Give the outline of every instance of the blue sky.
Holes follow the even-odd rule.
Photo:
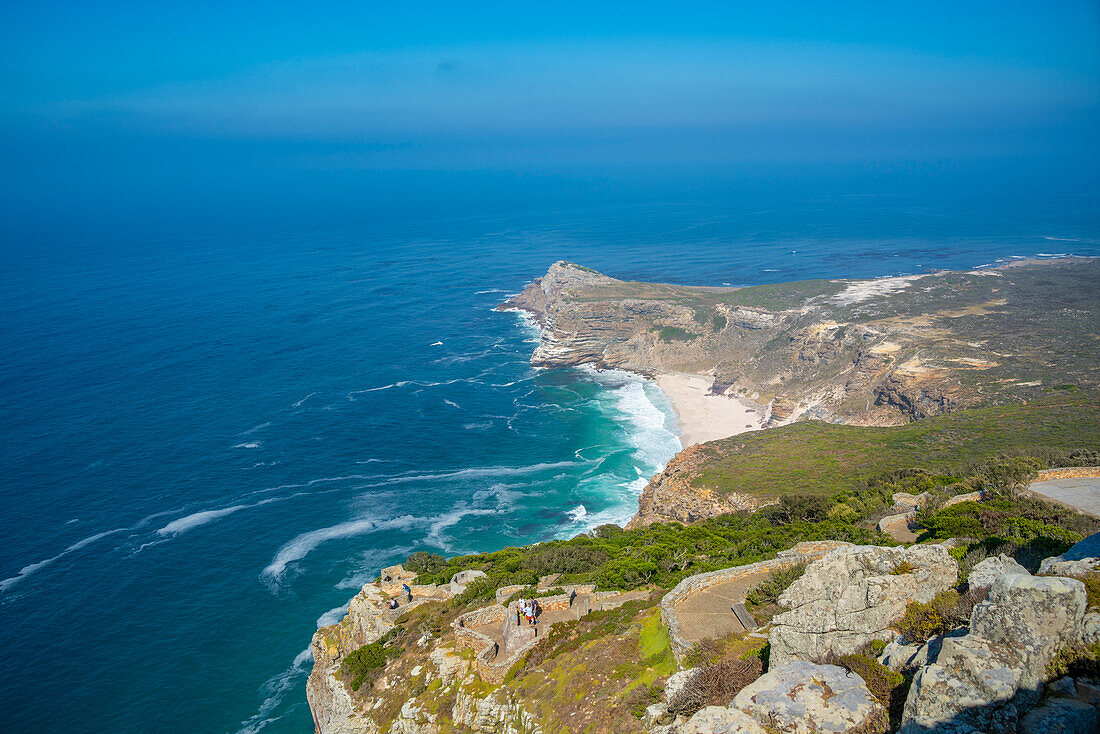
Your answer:
[[[1045,169],[1080,185],[1096,185],[1091,169],[1100,158],[1100,5],[1094,1],[963,3],[545,3],[251,3],[5,2],[0,12],[0,159],[27,190],[69,171],[75,177],[149,177],[156,164],[215,169],[384,171],[574,169],[605,165],[697,166],[702,165],[962,165],[993,161],[1020,164],[1031,178]]]

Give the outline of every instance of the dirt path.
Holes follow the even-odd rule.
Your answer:
[[[901,543],[908,545],[917,541],[917,534],[910,526],[908,519],[903,518],[887,525],[882,529],[886,534]]]
[[[732,633],[744,632],[745,628],[737,618],[732,609],[733,604],[743,603],[747,592],[762,581],[770,576],[769,571],[753,575],[705,588],[690,595],[675,605],[674,609],[683,639],[691,644],[704,639],[716,639]]]

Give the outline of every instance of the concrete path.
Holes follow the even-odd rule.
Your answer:
[[[916,542],[918,536],[913,527],[911,526],[908,518],[903,518],[888,524],[883,528],[883,531],[897,541],[907,545]]]
[[[734,604],[744,602],[746,593],[771,575],[769,571],[714,585],[693,593],[675,605],[674,609],[684,641],[694,643],[704,639],[717,639],[733,633],[740,633],[746,631],[732,609]]]
[[[1100,478],[1070,478],[1036,482],[1030,485],[1030,491],[1037,495],[1080,510],[1093,516],[1100,517]]]

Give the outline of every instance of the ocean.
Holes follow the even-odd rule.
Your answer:
[[[304,693],[313,630],[338,619],[360,585],[416,549],[458,554],[565,537],[632,516],[639,490],[679,450],[675,415],[657,387],[630,373],[533,369],[528,363],[538,332],[520,316],[492,308],[559,259],[568,259],[620,278],[706,285],[746,285],[821,277],[860,278],[987,265],[1015,257],[1100,254],[1100,213],[1095,197],[961,197],[931,190],[921,195],[682,195],[508,199],[467,212],[453,207],[383,211],[311,202],[308,215],[288,215],[280,202],[250,198],[245,216],[182,207],[132,216],[26,221],[8,216],[0,270],[0,435],[3,447],[0,571],[0,637],[8,666],[0,684],[0,729],[8,731],[213,732],[309,732],[312,725]]]

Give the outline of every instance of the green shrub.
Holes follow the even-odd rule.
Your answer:
[[[1089,645],[1083,645],[1079,643],[1070,643],[1058,648],[1048,665],[1046,673],[1049,679],[1055,679],[1068,675],[1076,677],[1100,678],[1100,643],[1093,643]]]
[[[349,654],[341,664],[341,670],[344,675],[353,678],[350,685],[353,691],[357,691],[365,680],[369,678],[375,670],[379,670],[386,665],[387,654],[382,641],[377,641],[359,648]]]
[[[746,603],[752,607],[759,607],[769,604],[776,604],[780,595],[792,584],[805,573],[806,564],[800,564],[789,568],[774,572],[766,579],[750,590],[746,596]]]
[[[940,592],[931,601],[924,603],[915,601],[908,603],[904,617],[894,627],[910,642],[925,642],[933,636],[942,635],[952,630],[968,625],[973,608],[985,598],[988,589],[966,591],[964,595],[952,590]]]
[[[608,560],[608,554],[600,548],[580,542],[569,543],[549,543],[536,545],[526,553],[522,561],[523,567],[541,576],[551,573],[579,573],[598,569]]]
[[[916,570],[916,567],[907,561],[902,560],[894,564],[890,572],[893,575],[905,575],[911,573]]]
[[[424,551],[419,551],[413,553],[406,558],[404,565],[405,568],[418,574],[431,573],[439,570],[443,568],[447,565],[447,560],[441,555]]]
[[[641,719],[645,714],[646,708],[650,705],[659,702],[662,698],[662,689],[654,685],[637,685],[629,690],[623,698],[623,706],[627,708],[634,717]]]
[[[827,519],[830,507],[829,499],[821,496],[806,494],[788,494],[782,496],[777,504],[766,508],[762,512],[775,524],[788,524],[798,522],[819,522]]]
[[[664,326],[659,329],[658,337],[660,341],[668,342],[685,341],[689,341],[698,337],[698,335],[687,331],[681,328],[673,326]]]

